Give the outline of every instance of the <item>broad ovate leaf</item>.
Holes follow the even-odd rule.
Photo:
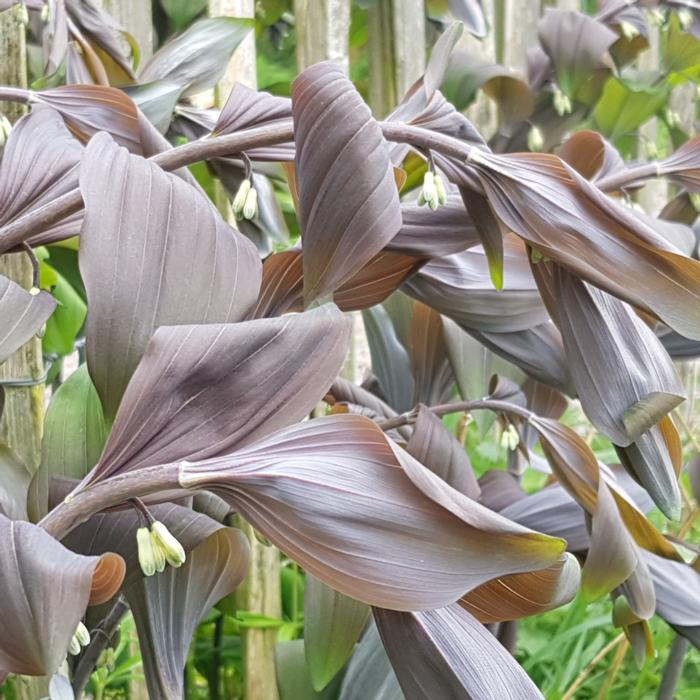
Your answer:
[[[401,210],[388,148],[378,124],[339,64],[324,61],[304,71],[293,83],[292,96],[296,150],[295,165],[300,198],[298,212],[304,250],[304,296],[306,304],[333,293],[340,285],[362,269],[393,237],[401,226]]]
[[[349,338],[349,322],[332,304],[302,314],[231,324],[161,327],[156,331],[127,389],[100,461],[88,477],[87,482],[141,467],[186,459],[203,459],[226,453],[305,417],[327,391],[342,366]]]
[[[418,612],[402,612],[374,609],[374,615],[383,643],[407,700],[422,700],[426,698],[438,698],[446,700],[465,700],[472,697],[481,700],[535,700],[543,697],[521,666],[490,632],[477,620],[458,605],[454,604],[440,609]]]
[[[560,557],[564,543],[518,527],[462,495],[388,440],[374,422],[360,416],[340,415],[321,418],[279,431],[267,439],[221,458],[181,464],[180,483],[184,488],[212,490],[226,500],[271,541],[327,585],[364,603],[397,609],[426,609],[450,603],[481,583],[506,574],[544,568]]]
[[[86,557],[72,553],[42,529],[27,522],[12,521],[0,515],[0,586],[4,596],[3,613],[0,619],[0,672],[10,672],[28,675],[52,675],[65,656],[72,637],[89,603],[106,602],[118,589],[124,577],[124,564],[120,557],[110,554],[103,557]]]
[[[5,252],[21,244],[27,238],[4,231],[8,225],[37,210],[76,187],[78,179],[78,165],[83,149],[66,128],[59,114],[49,107],[36,105],[30,114],[25,116],[16,123],[11,132],[2,154],[2,161],[0,165],[0,250]],[[57,227],[52,225],[49,229],[39,227],[33,234],[50,235]]]
[[[332,589],[311,575],[307,575],[304,593],[304,644],[306,660],[313,687],[318,692],[327,686],[349,659],[369,617],[370,610],[368,606]]]
[[[193,635],[205,615],[214,604],[237,588],[246,576],[249,560],[249,544],[244,534],[239,529],[221,528],[188,554],[187,561],[179,568],[167,567],[163,573],[141,579],[124,590],[134,616],[143,659],[147,686],[151,697],[174,698],[183,697],[183,673]]]
[[[88,367],[108,419],[113,419],[123,392],[157,326],[193,323],[226,323],[242,319],[256,300],[260,283],[261,265],[254,246],[226,223],[206,197],[176,176],[164,172],[157,166],[117,146],[107,134],[100,134],[91,140],[81,166],[81,190],[85,204],[85,217],[81,233],[80,266],[88,297],[86,337]]]

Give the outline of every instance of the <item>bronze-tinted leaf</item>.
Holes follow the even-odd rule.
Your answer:
[[[601,91],[604,81],[615,67],[608,52],[613,43],[618,39],[617,34],[600,22],[580,12],[547,8],[538,28],[540,44],[552,62],[560,88],[571,98],[589,105],[595,102]]]
[[[5,252],[22,243],[25,237],[3,235],[3,230],[5,226],[38,209],[75,188],[78,180],[78,165],[83,149],[66,128],[60,116],[52,108],[36,105],[30,114],[25,116],[16,123],[3,150],[0,168],[0,250]],[[34,234],[50,234],[53,226],[48,229],[37,229]]]
[[[532,267],[546,304],[561,333],[574,385],[584,411],[595,427],[617,445],[625,446],[637,439],[684,399],[683,387],[670,358],[655,334],[626,303],[582,281],[560,266],[542,261]]]
[[[413,433],[406,446],[406,450],[421,463],[427,467],[455,489],[472,499],[478,500],[480,491],[471,463],[464,447],[434,414],[425,405],[420,405]]]
[[[687,141],[671,155],[658,163],[658,173],[692,193],[700,193],[700,135]]]
[[[0,364],[40,331],[56,307],[56,301],[49,293],[35,289],[29,292],[6,277],[0,275]]]
[[[0,587],[4,595],[3,613],[0,617],[0,672],[11,672],[29,675],[51,675],[59,666],[66,654],[70,642],[90,600],[94,583],[100,598],[111,597],[121,584],[124,571],[112,554],[101,566],[101,559],[73,554],[39,527],[26,522],[10,520],[0,515]]]
[[[81,187],[86,211],[81,234],[80,267],[87,291],[89,309],[86,324],[87,358],[89,371],[102,401],[106,418],[113,419],[122,394],[154,330],[160,325],[229,322],[243,319],[259,294],[260,266],[257,253],[251,243],[226,224],[211,203],[199,192],[176,176],[165,173],[157,166],[120,148],[104,133],[90,141],[81,168]]]
[[[183,487],[211,490],[229,501],[249,522],[308,571],[332,588],[367,603],[397,609],[425,609],[452,602],[474,587],[501,575],[546,567],[560,557],[564,543],[517,527],[457,492],[406,453],[390,443],[374,422],[358,416],[341,415],[321,418],[285,429],[258,443],[221,458],[181,465],[180,482]],[[492,557],[494,549],[503,556]]]
[[[476,588],[459,601],[460,605],[473,615],[476,619],[485,624],[516,619],[542,613],[561,606],[571,601],[578,592],[581,578],[579,563],[573,555],[566,553],[561,559],[543,570],[511,575],[494,580]]]
[[[422,612],[399,612],[375,609],[374,616],[386,650],[407,700],[422,700],[426,698],[438,698],[446,700],[465,700],[472,697],[481,700],[520,700],[541,699],[542,695],[523,669],[493,635],[477,620],[457,604]]]
[[[575,133],[567,139],[558,151],[558,155],[581,175],[587,179],[593,181],[620,171],[625,168],[624,162],[618,151],[599,133],[591,130],[582,130]]]
[[[577,276],[658,317],[683,334],[692,338],[700,338],[700,306],[696,303],[700,294],[700,263],[682,255],[654,230],[632,214],[629,210],[604,194],[555,156],[548,154],[523,154],[495,155],[473,150],[471,160],[477,171],[494,210],[509,228],[530,243],[540,254],[566,267]]]
[[[401,227],[401,210],[388,149],[379,126],[340,66],[331,62],[324,62],[307,69],[293,83],[292,90],[296,151],[295,163],[300,195],[299,218],[304,249],[304,295],[306,304],[330,294],[365,266],[393,237]]]
[[[325,306],[303,314],[234,324],[160,327],[155,333],[127,389],[100,461],[87,478],[86,483],[128,470],[186,459],[205,459],[262,438],[273,431],[303,418],[323,396],[342,366],[349,337],[349,322],[333,306]]]
[[[248,128],[292,118],[292,111],[290,99],[254,90],[240,83],[235,83],[232,89],[212,131],[215,134],[231,133]]]
[[[245,577],[249,561],[249,544],[242,531],[231,528],[223,528],[211,535],[189,554],[186,562],[179,568],[167,567],[163,573],[141,579],[125,589],[126,596],[133,613],[139,638],[149,696],[156,698],[183,698],[183,673],[193,635],[202,618],[216,602],[237,588]]]

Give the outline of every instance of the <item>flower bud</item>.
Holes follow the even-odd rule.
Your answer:
[[[158,562],[157,557],[165,559],[161,552],[156,554],[153,540],[149,529],[145,527],[137,528],[136,538],[137,542],[138,558],[140,566],[145,576],[151,576],[155,574],[158,568]]]
[[[90,641],[90,635],[88,630],[82,621],[80,621],[76,629],[75,636],[81,646],[85,646],[89,645]]]
[[[431,209],[435,210],[439,203],[437,189],[435,183],[435,174],[429,170],[425,173],[421,195],[423,202],[428,205]]]
[[[541,130],[537,126],[533,125],[529,131],[527,141],[529,150],[535,152],[541,151],[544,146],[544,138]]]
[[[563,116],[563,115],[572,113],[572,104],[570,98],[558,88],[554,91],[553,104],[555,110],[559,116]]]
[[[17,7],[16,14],[17,19],[19,23],[23,24],[24,26],[28,26],[29,22],[29,16],[27,7],[24,3],[20,3]]]
[[[73,656],[78,656],[81,652],[81,646],[75,635],[71,639],[70,644],[68,649],[68,653]]]
[[[11,124],[5,115],[0,115],[0,148],[4,147],[10,134],[12,128]]]
[[[437,193],[438,199],[438,203],[441,205],[445,205],[447,202],[447,194],[444,182],[441,176],[436,174],[434,177],[434,182]]]
[[[520,441],[519,435],[517,429],[510,423],[507,428],[502,432],[500,443],[502,448],[512,451],[516,449]]]
[[[232,203],[232,209],[235,216],[239,219],[241,218],[248,194],[252,186],[250,179],[246,178],[242,182],[237,191]]]
[[[180,567],[186,560],[186,554],[180,542],[172,535],[164,524],[156,520],[151,527],[151,533],[155,545],[161,549],[168,564],[176,568]]]
[[[674,128],[680,126],[681,118],[678,112],[669,108],[665,112],[665,118],[667,123],[670,128]]]
[[[246,198],[242,214],[244,219],[251,220],[255,219],[258,214],[258,203],[257,205],[258,195],[256,189],[251,187],[246,197]]]
[[[658,158],[658,149],[654,141],[645,141],[644,144],[644,149],[645,155],[647,159],[654,160]]]
[[[631,23],[626,21],[622,21],[619,26],[623,36],[630,41],[637,37],[640,33],[637,27]]]
[[[48,3],[42,5],[40,13],[40,17],[42,22],[46,24],[50,21],[51,17],[51,9]]]
[[[683,30],[687,30],[693,23],[694,19],[692,12],[687,8],[684,7],[679,9],[677,13],[678,18],[680,23]]]
[[[665,22],[665,15],[662,9],[657,7],[649,10],[649,17],[653,25],[660,26]]]

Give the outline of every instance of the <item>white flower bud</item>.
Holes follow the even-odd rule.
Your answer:
[[[151,527],[151,533],[154,541],[160,548],[163,552],[168,564],[176,568],[180,567],[186,560],[186,554],[180,542],[172,535],[164,524],[156,520]]]
[[[441,205],[445,205],[447,202],[447,194],[444,182],[441,176],[436,174],[434,177],[434,182],[438,197],[438,203]]]
[[[544,139],[542,131],[534,124],[529,131],[527,141],[529,150],[535,152],[541,151],[544,146]]]
[[[439,203],[438,192],[435,183],[435,176],[432,171],[428,170],[424,176],[423,186],[421,194],[424,202],[432,209],[435,210]]]
[[[674,128],[679,126],[681,122],[680,116],[678,112],[669,108],[665,112],[665,118],[670,128]]]
[[[12,129],[12,125],[11,124],[5,115],[0,115],[0,148],[4,147],[6,143]]]
[[[46,24],[50,21],[51,17],[51,9],[48,3],[41,6],[40,17],[42,22]]]
[[[637,37],[640,33],[637,27],[629,22],[623,20],[620,24],[620,29],[623,35],[626,39],[630,41]]]
[[[251,187],[246,197],[246,198],[242,213],[244,219],[251,220],[255,219],[258,214],[258,195],[256,189]]]
[[[68,650],[69,655],[78,656],[81,652],[81,646],[75,635],[74,635],[71,640]]]
[[[251,180],[246,178],[242,182],[237,191],[232,204],[232,210],[237,219],[241,219],[247,196],[252,186]]]
[[[654,160],[658,159],[658,149],[654,141],[645,141],[644,144],[644,151],[647,159]]]
[[[29,16],[27,6],[23,3],[21,3],[17,6],[16,15],[18,22],[28,27],[29,21]]]
[[[554,91],[553,104],[555,110],[559,116],[572,113],[572,104],[570,98],[558,88]]]
[[[680,8],[677,13],[679,21],[683,30],[687,29],[693,24],[694,18],[692,12],[687,8]]]
[[[140,566],[145,576],[151,576],[155,574],[157,569],[157,563],[156,554],[152,537],[149,529],[145,527],[137,528],[136,538],[137,542],[138,558]]]
[[[89,645],[90,641],[90,635],[88,630],[82,621],[80,621],[76,629],[75,636],[81,646],[85,646]]]
[[[501,436],[500,443],[502,448],[512,451],[516,449],[520,440],[518,432],[512,424],[509,424],[507,428],[503,432]]]
[[[662,9],[657,7],[649,10],[649,17],[653,25],[660,26],[665,22],[665,15]]]

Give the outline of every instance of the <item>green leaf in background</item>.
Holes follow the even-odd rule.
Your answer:
[[[304,646],[307,665],[314,689],[319,691],[327,686],[349,659],[368,620],[370,609],[364,604],[337,592],[307,573],[305,596],[305,615]]]
[[[655,87],[635,86],[616,77],[611,77],[605,84],[602,95],[595,108],[595,120],[602,133],[608,138],[614,141],[621,137],[626,135],[635,130],[655,114],[664,105],[668,95],[668,89],[663,85]]]
[[[322,692],[317,692],[313,689],[309,672],[305,661],[304,640],[297,640],[278,642],[275,649],[275,659],[276,671],[280,700],[330,700],[336,697],[337,690],[340,680],[339,678]]]
[[[662,33],[662,56],[663,64],[669,74],[668,81],[675,85],[691,80],[697,80],[700,75],[700,40],[691,34],[683,31],[678,16],[673,13],[670,17],[667,31]]]
[[[52,292],[58,304],[54,312],[47,322],[46,329],[43,339],[43,348],[46,353],[54,353],[58,355],[68,355],[73,351],[76,339],[83,325],[87,311],[86,304],[68,281],[46,262],[41,262],[41,275],[42,285],[49,281]]]
[[[186,27],[189,23],[205,10],[207,6],[207,0],[160,0],[160,4],[164,11],[171,21],[176,31],[180,31]]]
[[[30,517],[35,520],[44,515],[48,508],[49,481],[52,477],[83,478],[98,460],[108,433],[108,427],[105,422],[100,401],[85,365],[81,365],[59,388],[52,398],[45,417],[41,464],[31,483],[28,504]]]

